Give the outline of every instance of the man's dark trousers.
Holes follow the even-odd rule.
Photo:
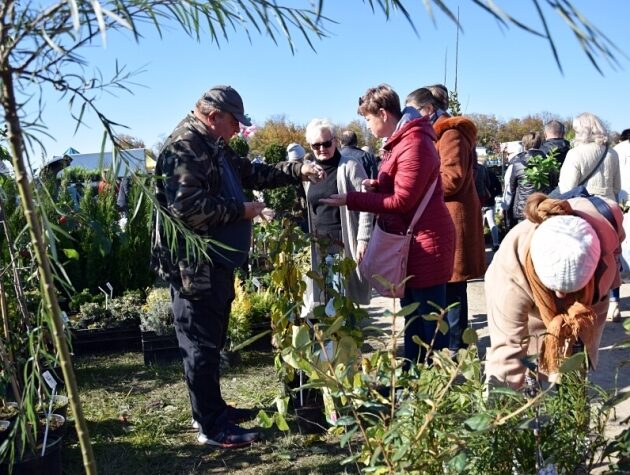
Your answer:
[[[210,271],[211,287],[201,299],[193,300],[184,297],[171,285],[171,298],[176,332],[184,366],[186,380],[191,403],[193,417],[200,425],[204,434],[210,436],[224,429],[227,419],[227,407],[220,390],[220,352],[226,341],[228,324],[231,306],[234,296],[234,282],[233,269],[215,267]]]

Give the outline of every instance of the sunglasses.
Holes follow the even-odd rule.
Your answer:
[[[312,149],[316,150],[317,149],[324,148],[328,148],[332,145],[333,141],[333,139],[332,139],[319,143],[314,143],[310,145]]]

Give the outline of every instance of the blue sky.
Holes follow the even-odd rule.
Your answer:
[[[219,48],[208,40],[195,41],[171,29],[160,39],[147,29],[144,39],[137,45],[128,35],[109,35],[106,49],[97,45],[83,52],[91,67],[98,67],[106,77],[113,72],[116,59],[133,71],[140,68],[145,71],[134,79],[133,94],[120,91],[116,95],[106,94],[99,99],[100,108],[113,120],[130,128],[118,130],[143,139],[149,147],[168,134],[193,105],[203,91],[216,84],[230,84],[242,94],[247,112],[258,125],[272,116],[284,115],[291,122],[305,124],[314,117],[327,117],[339,124],[356,119],[357,98],[369,87],[385,82],[393,86],[402,99],[415,88],[444,81],[449,88],[454,87],[455,25],[437,10],[435,27],[419,1],[408,0],[419,36],[415,34],[401,14],[395,13],[388,23],[379,11],[374,13],[360,0],[327,0],[324,5],[326,15],[339,22],[329,26],[330,37],[314,41],[316,53],[298,37],[294,56],[282,38],[277,46],[268,38],[254,34],[251,44],[243,34],[234,34]],[[604,65],[604,77],[593,68],[568,29],[554,13],[549,11],[550,25],[562,59],[564,75],[557,68],[548,45],[545,41],[512,27],[506,31],[493,19],[470,1],[460,0],[459,5],[464,32],[460,36],[458,89],[463,112],[494,114],[504,119],[547,111],[569,118],[585,111],[596,113],[616,131],[630,127],[630,102],[627,98],[630,60],[620,57],[621,69],[616,70]],[[96,152],[100,147],[102,131],[94,117],[88,117],[89,128],[82,127],[76,134],[68,113],[67,101],[47,93],[44,119],[55,141],[45,140],[48,157],[59,154],[71,146],[83,153]],[[630,3],[624,0],[573,0],[583,13],[626,53],[630,54],[628,35]],[[510,14],[537,26],[533,2],[503,2]],[[293,0],[282,3],[303,6],[309,2]],[[458,1],[451,1],[449,5],[456,10]]]

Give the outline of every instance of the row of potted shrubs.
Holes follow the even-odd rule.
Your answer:
[[[143,333],[152,333],[159,336],[174,335],[173,318],[170,303],[170,295],[168,287],[157,287],[147,290],[145,298],[142,291],[129,291],[106,302],[98,297],[96,302],[87,302],[80,304],[78,312],[69,318],[69,326],[73,333],[73,350],[77,353],[81,352],[81,340],[89,334],[93,336],[105,331],[115,331],[122,335],[124,331],[130,331],[129,338],[138,344],[138,329]],[[244,342],[259,332],[270,329],[270,314],[273,298],[269,291],[252,284],[251,280],[238,277],[235,280],[235,295],[228,331],[229,348],[233,348]],[[111,336],[102,338],[112,348]],[[95,350],[93,338],[90,342],[91,350]],[[135,349],[132,342],[130,349]]]

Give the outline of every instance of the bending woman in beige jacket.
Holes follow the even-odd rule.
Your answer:
[[[517,389],[523,386],[527,370],[520,360],[527,355],[539,354],[539,368],[548,375],[556,373],[560,359],[570,355],[574,343],[578,337],[585,346],[591,365],[596,367],[598,351],[609,302],[608,291],[621,283],[616,259],[624,236],[621,210],[614,201],[602,197],[576,198],[565,200],[549,199],[540,192],[530,196],[526,206],[527,220],[520,223],[509,232],[487,271],[485,279],[486,298],[491,345],[487,354],[486,375],[491,385],[505,384]],[[598,200],[609,207],[615,226],[596,208],[591,199]]]

